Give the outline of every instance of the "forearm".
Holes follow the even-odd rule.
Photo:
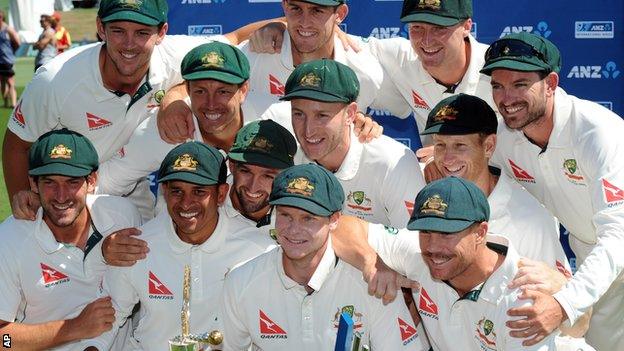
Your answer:
[[[54,321],[38,324],[9,323],[0,329],[0,333],[9,335],[12,342],[12,348],[18,350],[40,350],[53,348],[82,338],[79,332],[79,328],[73,324],[73,320],[70,319]]]
[[[377,258],[377,254],[369,244],[367,239],[368,233],[368,227],[366,222],[355,217],[347,216],[341,216],[339,220],[336,228],[332,233],[332,246],[338,257],[362,271],[370,265],[374,265]]]
[[[14,194],[22,190],[29,190],[28,169],[28,155],[30,144],[22,140],[7,128],[3,145],[3,156],[2,161],[4,172],[4,178],[9,198],[12,199]]]
[[[232,32],[225,34],[225,36],[232,45],[237,45],[246,40],[250,37],[252,33],[267,24],[274,22],[280,22],[285,23],[285,17],[281,17],[279,18],[274,18],[266,20],[259,21],[251,23],[239,28]]]

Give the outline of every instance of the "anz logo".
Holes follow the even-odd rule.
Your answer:
[[[602,66],[579,65],[573,66],[567,76],[567,78],[597,79],[615,79],[619,77],[620,73],[615,62],[609,61],[606,65]]]
[[[528,25],[510,26],[506,26],[503,30],[499,37],[499,38],[503,38],[507,35],[514,33],[527,32],[531,33],[547,38],[553,33],[549,28],[548,24],[544,21],[540,21],[536,26]]]
[[[225,0],[181,0],[181,4],[183,5],[200,4],[215,4],[224,3],[227,1]]]
[[[402,27],[376,27],[371,30],[370,36],[380,39],[400,37],[408,38],[408,26],[407,24]]]

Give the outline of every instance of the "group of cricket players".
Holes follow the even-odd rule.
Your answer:
[[[10,117],[3,144],[3,171],[14,214],[0,225],[0,327],[4,347],[20,350],[334,350],[341,318],[351,318],[354,350],[601,350],[624,350],[624,166],[624,120],[596,103],[569,95],[559,86],[560,52],[552,41],[531,33],[513,33],[486,46],[471,36],[472,0],[404,0],[400,20],[408,25],[409,38],[375,39],[347,35],[338,28],[350,12],[345,0],[281,0],[284,17],[253,23],[224,35],[209,37],[167,35],[167,0],[101,0],[96,22],[100,42],[67,51],[37,70]],[[368,108],[386,110],[400,118],[415,117],[423,147],[416,153],[386,135],[366,112]],[[569,243],[577,259],[573,272],[559,240],[560,223],[569,231]],[[157,195],[150,191],[150,174],[157,172]]]

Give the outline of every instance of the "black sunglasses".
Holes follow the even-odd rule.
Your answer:
[[[489,47],[485,54],[486,63],[504,57],[537,57],[539,60],[548,65],[548,62],[542,53],[537,51],[533,46],[519,40],[511,39],[504,39],[495,42]]]

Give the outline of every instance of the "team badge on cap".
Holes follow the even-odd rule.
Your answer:
[[[219,53],[215,52],[209,52],[203,56],[201,60],[203,64],[203,67],[212,67],[223,68],[224,66],[225,59]]]
[[[252,150],[261,151],[268,153],[270,152],[274,145],[270,142],[264,137],[260,136],[257,136],[251,140],[248,147],[248,150]]]
[[[307,86],[320,87],[321,79],[320,77],[313,72],[310,72],[303,77],[301,78],[300,83],[301,86]]]
[[[428,198],[423,204],[420,210],[421,213],[428,214],[433,214],[441,216],[444,216],[448,206],[439,195],[434,195]]]
[[[458,110],[452,107],[447,105],[440,109],[436,114],[434,118],[435,121],[450,120],[454,120],[456,119],[459,112]]]
[[[301,195],[306,196],[311,196],[315,188],[313,184],[306,178],[301,177],[291,180],[288,184],[286,190],[288,193],[292,193]]]
[[[125,0],[121,2],[121,6],[133,9],[139,9],[142,4],[143,0]]]
[[[420,0],[420,2],[418,6],[419,9],[439,10],[441,6],[441,0]]]
[[[50,153],[50,158],[55,159],[61,158],[64,159],[71,159],[72,150],[62,144],[59,144],[52,149]]]
[[[187,154],[183,154],[177,158],[174,164],[173,169],[177,171],[181,170],[192,171],[196,171],[197,169],[198,161],[195,160],[191,155]]]

